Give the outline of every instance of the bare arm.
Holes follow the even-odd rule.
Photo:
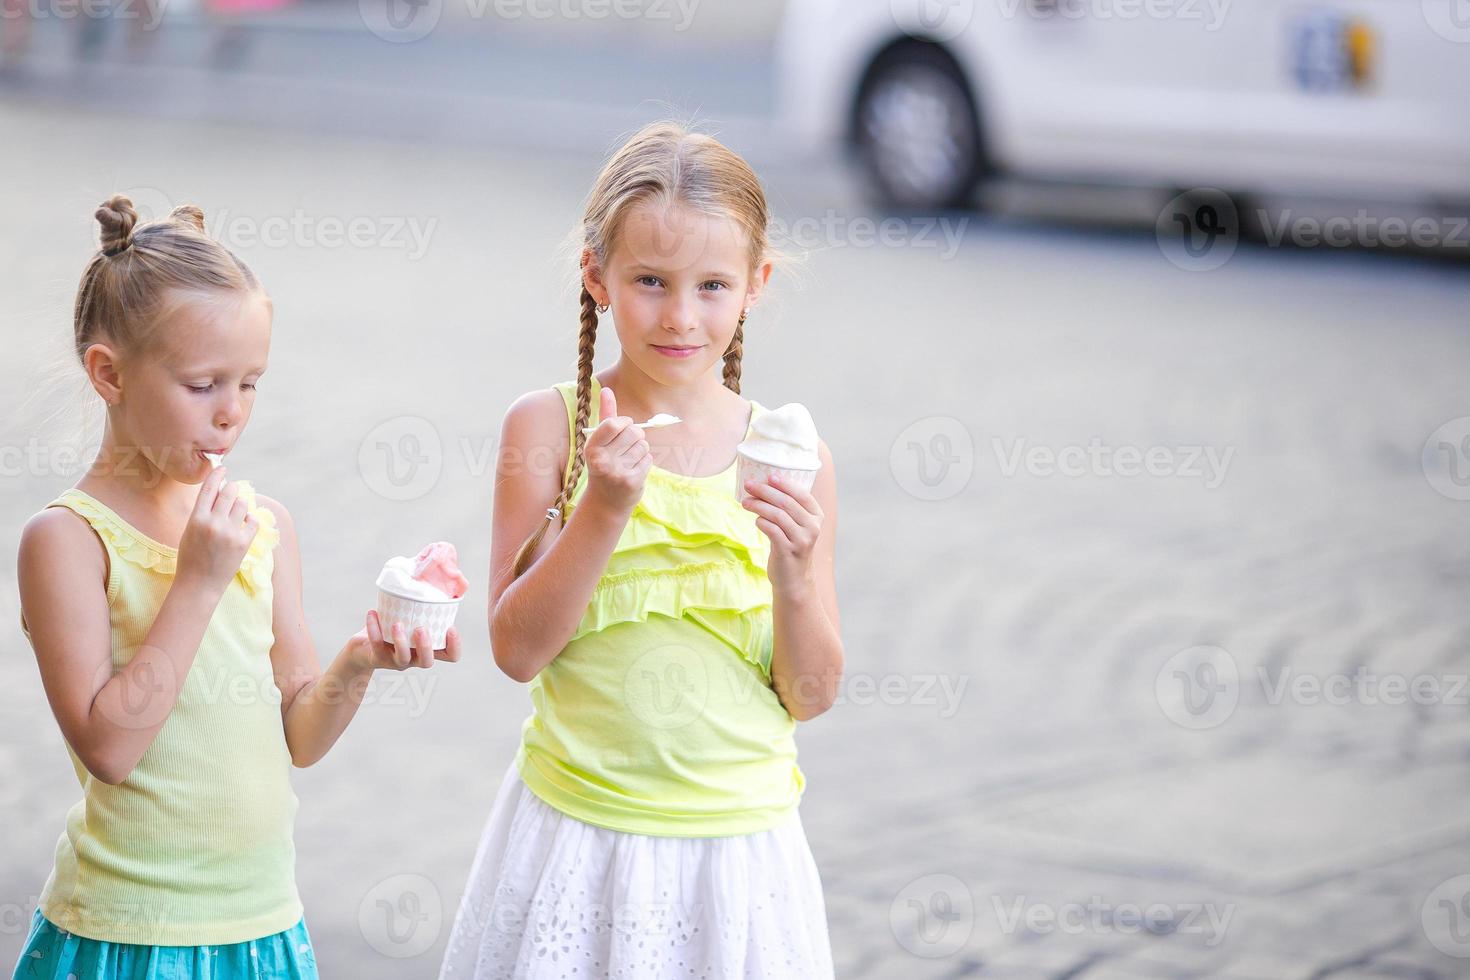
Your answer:
[[[432,651],[427,632],[421,628],[410,638],[399,624],[392,624],[392,641],[386,643],[374,610],[368,612],[365,629],[349,639],[323,674],[304,616],[300,552],[295,525],[283,504],[261,495],[258,501],[273,512],[281,538],[276,548],[272,578],[274,643],[270,652],[276,684],[282,695],[281,707],[286,740],[293,764],[303,768],[314,764],[328,753],[355,716],[375,669],[381,666],[397,669],[432,666],[435,659],[458,661],[461,652],[457,630],[448,630],[445,651]]]
[[[47,697],[64,737],[93,777],[115,786],[125,780],[154,741],[173,708],[219,601],[257,529],[220,469],[205,481],[181,544],[174,580],[141,647],[119,672],[112,669],[111,632],[105,588],[107,557],[93,531],[73,514],[55,507],[34,516],[22,531],[17,572],[22,605]]]
[[[629,418],[616,416],[615,396],[604,387],[601,422],[585,446],[590,485],[568,521],[553,521],[526,571],[516,580],[512,566],[521,545],[537,529],[562,486],[563,470],[570,448],[565,405],[558,393],[548,390],[521,396],[508,412],[503,424],[494,495],[491,559],[490,634],[496,662],[509,677],[524,683],[535,677],[564,647],[574,633],[640,494],[651,460],[647,442]]]

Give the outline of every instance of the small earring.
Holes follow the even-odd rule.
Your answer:
[[[600,304],[595,307],[599,313],[604,314],[609,311],[610,305],[608,304]]]

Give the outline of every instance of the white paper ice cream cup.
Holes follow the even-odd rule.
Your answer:
[[[448,630],[454,623],[462,598],[432,601],[407,598],[388,591],[379,587],[377,610],[386,641],[391,642],[392,625],[401,621],[412,645],[412,631],[421,626],[429,630],[434,650],[446,649]]]
[[[810,491],[820,467],[804,468],[781,466],[765,463],[747,456],[744,452],[737,451],[738,464],[735,491],[738,500],[743,503],[751,495],[744,490],[746,481],[751,480],[769,483],[772,476],[777,476],[791,484]]]

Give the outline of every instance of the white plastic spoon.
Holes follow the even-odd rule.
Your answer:
[[[646,421],[634,423],[635,426],[646,429],[666,426],[681,423],[682,419],[676,416],[664,413],[658,413]],[[583,434],[589,434],[595,431],[595,427],[583,427]]]

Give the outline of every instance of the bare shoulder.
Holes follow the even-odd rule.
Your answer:
[[[506,411],[497,463],[493,501],[493,523],[491,547],[493,577],[490,601],[495,604],[514,578],[511,569],[519,549],[537,527],[546,524],[545,511],[561,488],[567,457],[571,451],[568,420],[564,401],[557,389],[547,388],[522,394]],[[537,553],[544,553],[558,532],[553,524],[546,532]]]
[[[105,569],[106,551],[96,533],[84,518],[67,508],[58,506],[44,509],[32,516],[22,529],[19,552],[21,571],[37,562],[59,565],[74,565],[79,562],[90,562]]]
[[[32,516],[22,530],[18,551],[17,570],[22,602],[22,624],[27,625],[25,610],[30,605],[33,612],[65,608],[74,613],[78,600],[104,602],[110,571],[107,552],[96,532],[81,516],[64,507],[49,507]],[[85,598],[88,592],[75,586],[84,577],[98,584],[95,600]]]
[[[286,507],[276,499],[257,493],[255,498],[257,505],[266,509],[274,516],[277,529],[281,536],[281,540],[290,548],[294,548],[296,537],[294,523],[290,514]]]
[[[501,463],[506,467],[519,463],[538,463],[543,455],[547,464],[530,467],[532,473],[546,471],[555,479],[571,449],[566,404],[559,392],[551,387],[525,393],[517,398],[507,410],[503,424]]]
[[[277,500],[268,496],[257,493],[255,498],[257,504],[271,512],[276,520],[278,527],[283,530],[287,527],[294,527],[291,516],[285,506]]]
[[[507,409],[505,423],[507,429],[514,428],[518,431],[535,430],[549,431],[553,429],[567,431],[567,415],[566,404],[559,392],[552,388],[543,388],[521,394]]]

